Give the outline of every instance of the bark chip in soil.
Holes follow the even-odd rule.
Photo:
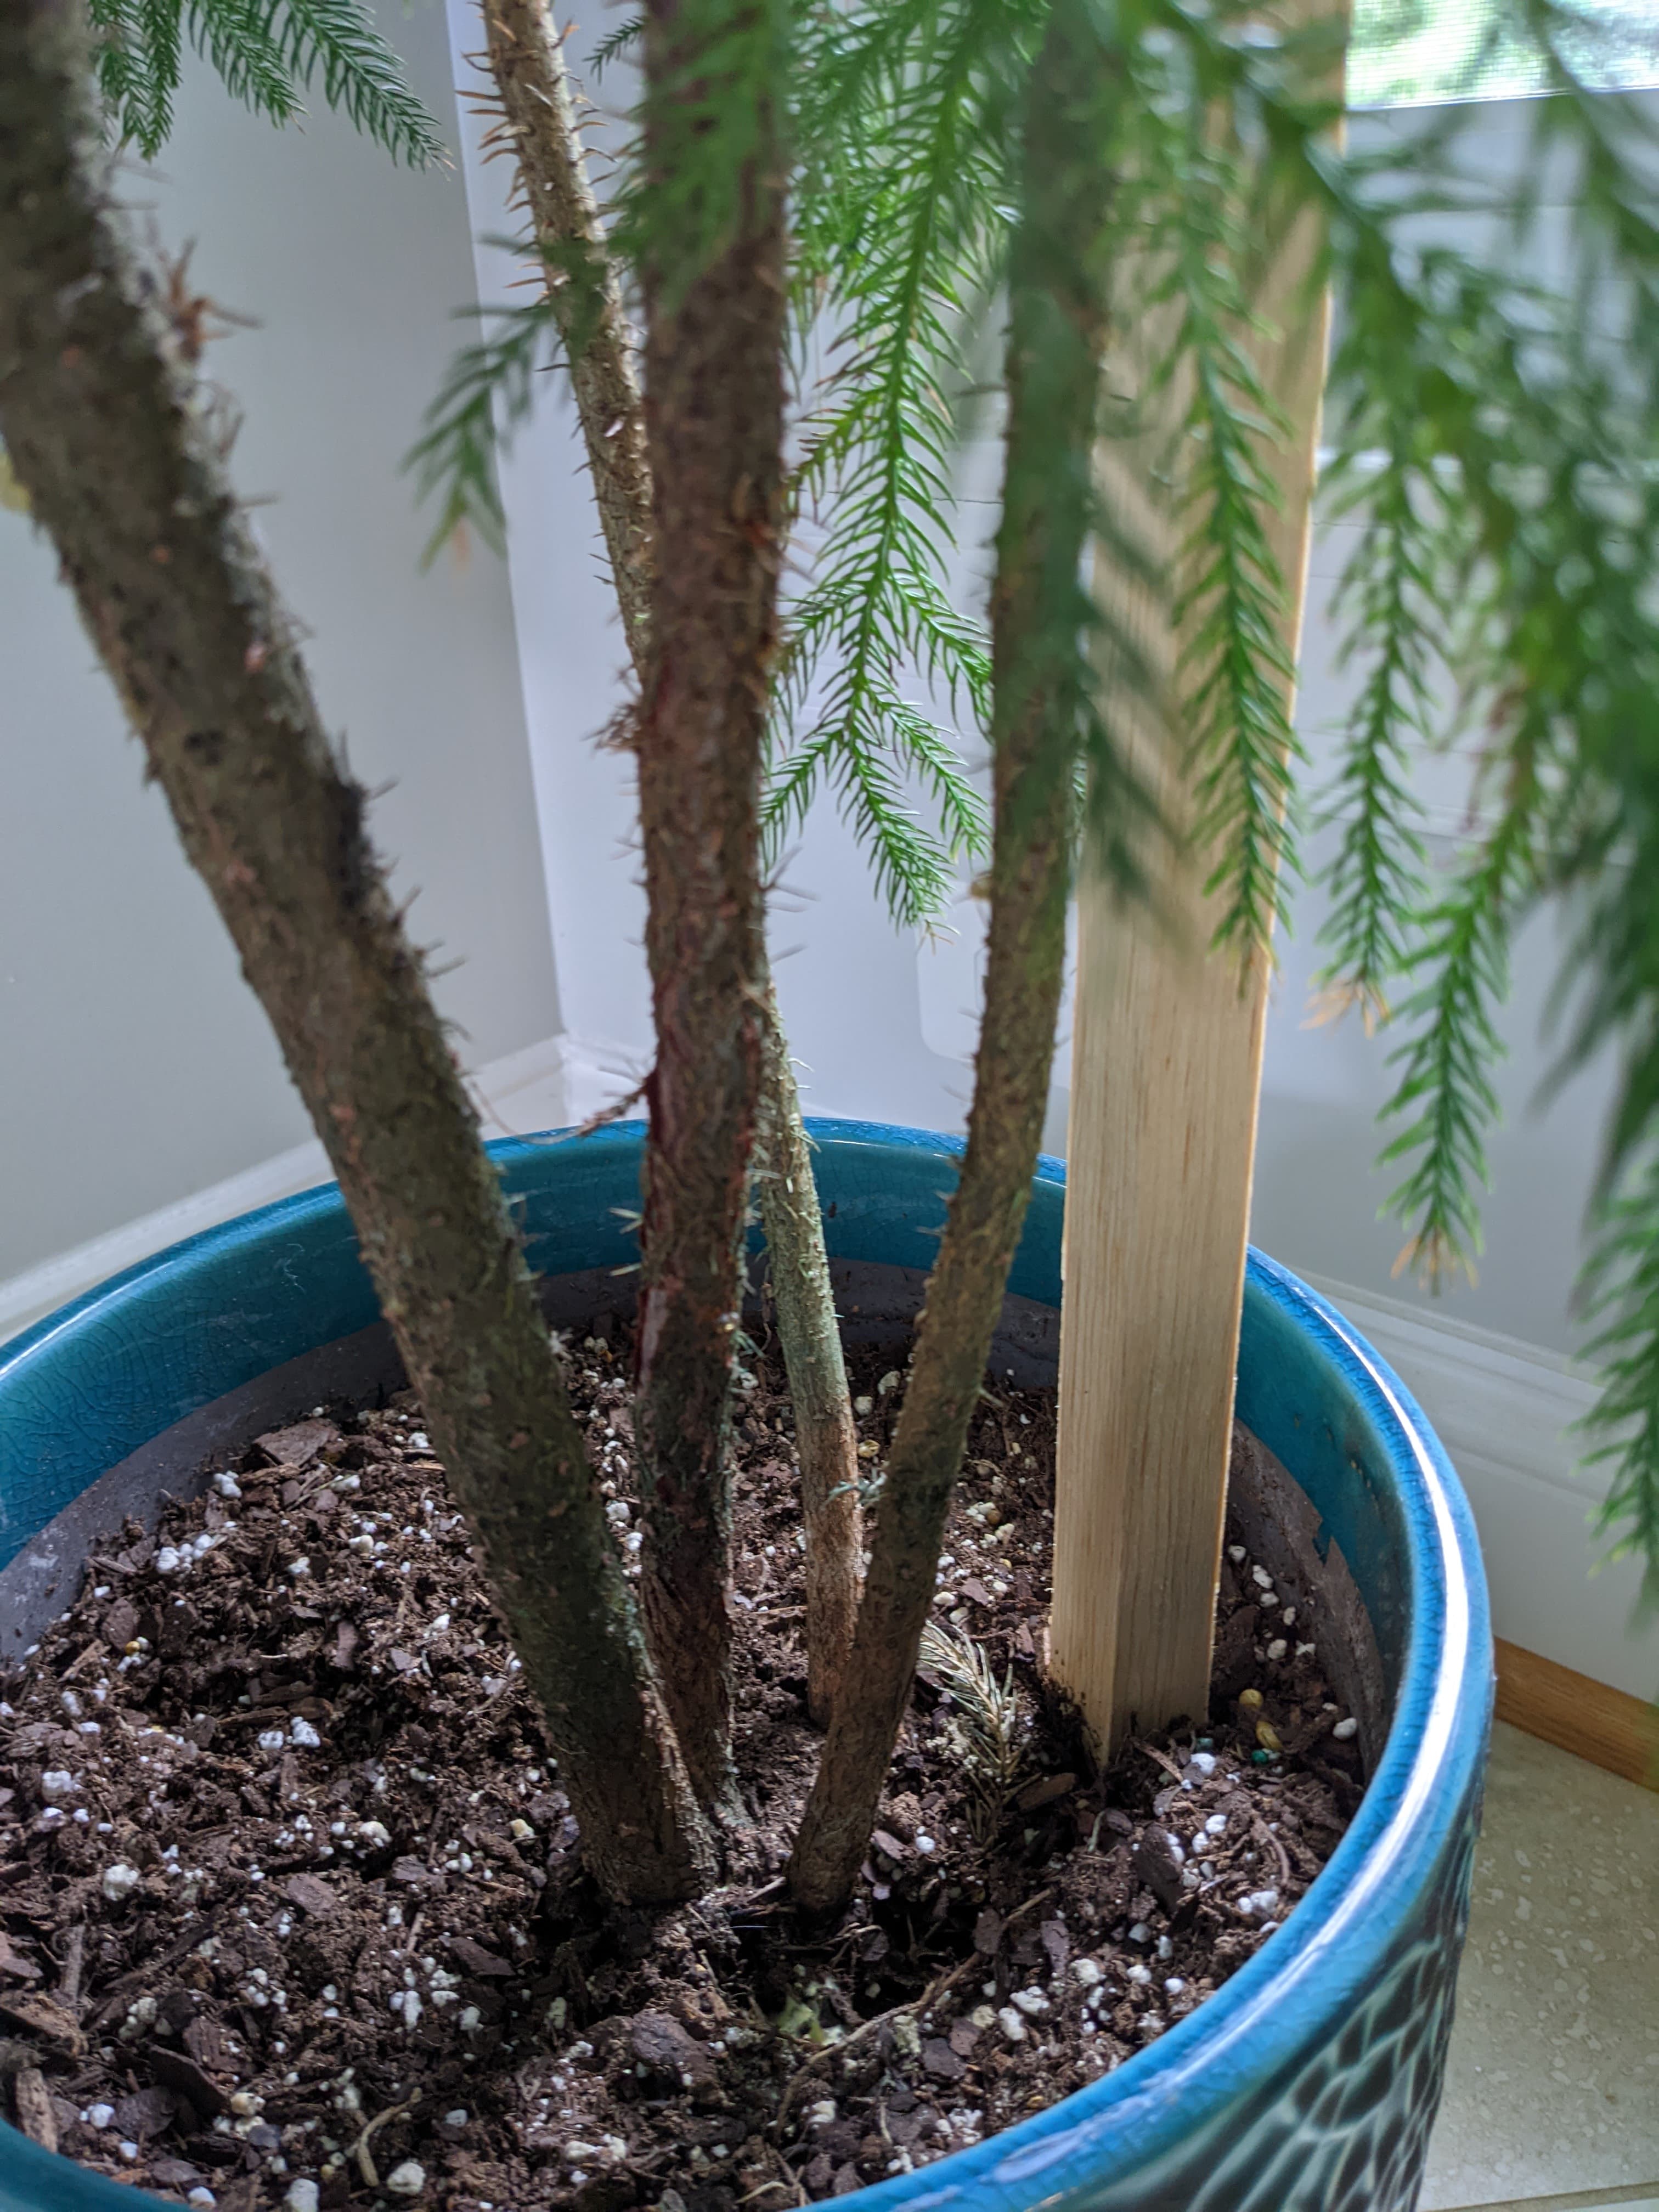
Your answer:
[[[688,1908],[647,1914],[606,1906],[581,1873],[576,1823],[414,1403],[323,1408],[264,1437],[150,1535],[131,1522],[94,1553],[80,1595],[34,1651],[0,1677],[0,2069],[10,2116],[38,2143],[179,2202],[245,2212],[425,2203],[454,2212],[621,2212],[659,2203],[669,2212],[771,2212],[909,2171],[1006,2127],[1120,2064],[1200,2004],[1270,1936],[1329,1856],[1360,1796],[1358,1747],[1319,1666],[1319,1633],[1235,1541],[1224,1559],[1212,1711],[1199,1723],[1135,1744],[1098,1779],[1036,1668],[1050,1573],[1054,1396],[987,1381],[949,1529],[918,1684],[853,1906],[827,1936],[793,1919],[780,1879],[821,1741],[805,1720],[802,1565],[790,1412],[777,1359],[758,1358],[738,1425],[738,1758],[751,1817],[726,1887]],[[616,1326],[567,1348],[572,1386],[620,1545],[637,1553],[626,1350]],[[891,1356],[852,1358],[865,1459],[878,1471],[904,1393]]]

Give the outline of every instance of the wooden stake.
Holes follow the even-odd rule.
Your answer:
[[[1103,1751],[1131,1729],[1206,1713],[1267,982],[1264,960],[1242,984],[1237,954],[1206,955],[1216,919],[1200,859],[1167,867],[1160,887],[1169,931],[1124,911],[1101,876],[1085,872],[1078,892],[1079,956],[1070,1112],[1051,1663]],[[1291,325],[1285,339],[1261,341],[1261,376],[1296,428],[1275,465],[1283,505],[1272,526],[1274,554],[1288,582],[1282,635],[1293,656],[1299,637],[1328,311],[1309,319],[1304,301],[1314,242],[1310,226],[1295,232],[1261,290],[1261,313]],[[1146,490],[1173,415],[1161,434],[1111,444],[1102,463],[1148,526],[1157,520]],[[1179,708],[1182,638],[1171,631],[1166,605],[1142,592],[1136,613],[1148,659],[1168,672]],[[1162,797],[1178,820],[1187,794],[1168,775]]]

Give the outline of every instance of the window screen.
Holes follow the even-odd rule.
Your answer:
[[[1352,107],[1370,107],[1522,96],[1542,90],[1546,78],[1540,58],[1523,38],[1504,27],[1510,11],[1498,0],[1354,0],[1347,95]],[[1611,88],[1659,84],[1659,0],[1578,0],[1587,31],[1581,65],[1589,81]]]

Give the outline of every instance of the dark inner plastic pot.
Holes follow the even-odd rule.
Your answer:
[[[76,1591],[86,1553],[131,1515],[154,1530],[164,1498],[193,1498],[204,1489],[210,1468],[240,1453],[258,1435],[325,1402],[369,1406],[404,1385],[404,1370],[383,1321],[281,1365],[174,1424],[87,1487],[0,1572],[0,1634],[12,1656],[35,1641]],[[1295,1604],[1327,1624],[1321,1659],[1339,1696],[1355,1715],[1367,1773],[1386,1734],[1390,1701],[1373,1626],[1338,1546],[1318,1552],[1319,1516],[1285,1467],[1248,1431],[1242,1431],[1229,1501],[1243,1540]],[[901,1358],[926,1286],[921,1271],[864,1261],[835,1261],[831,1271],[848,1346],[886,1348]],[[992,1370],[1022,1388],[1054,1388],[1057,1380],[1058,1310],[1025,1297],[1008,1297],[993,1347]],[[541,1301],[551,1327],[586,1330],[598,1317],[632,1318],[634,1298],[611,1269],[590,1269],[541,1281]]]

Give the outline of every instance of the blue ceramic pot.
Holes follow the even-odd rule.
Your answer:
[[[1334,1856],[1289,1920],[1211,2001],[1106,2078],[982,2145],[856,2194],[848,2212],[1412,2212],[1438,2096],[1465,1921],[1490,1712],[1492,1655],[1486,1598],[1470,1513],[1443,1453],[1407,1392],[1338,1314],[1283,1269],[1251,1254],[1238,1367],[1237,1414],[1291,1482],[1273,1510],[1304,1524],[1296,1542],[1262,1528],[1269,1563],[1292,1591],[1323,1563],[1357,1604],[1346,1695],[1372,1715],[1373,1773],[1361,1807]],[[396,1370],[341,1199],[331,1185],[213,1230],[140,1265],[43,1322],[0,1353],[0,1630],[16,1651],[75,1592],[86,1540],[128,1510],[152,1510],[161,1487],[181,1491],[204,1461],[338,1390],[371,1389]],[[915,1306],[960,1146],[910,1130],[830,1121],[815,1124],[820,1188],[843,1299],[872,1330]],[[625,1124],[582,1139],[511,1141],[493,1148],[538,1273],[565,1285],[571,1316],[605,1302],[632,1255],[623,1215],[636,1200],[641,1132]],[[1064,1169],[1044,1160],[1013,1273],[1003,1349],[1030,1375],[1054,1361]],[[122,2212],[135,2193],[53,2156],[0,2124],[0,2212]]]

